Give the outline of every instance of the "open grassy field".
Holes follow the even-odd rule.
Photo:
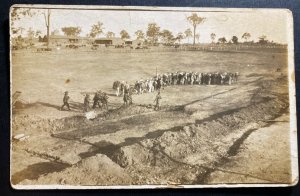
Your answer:
[[[12,88],[13,92],[17,90],[22,92],[23,99],[31,103],[38,102],[36,101],[51,103],[60,105],[64,90],[69,90],[72,98],[76,101],[82,102],[82,98],[79,94],[85,92],[93,92],[100,89],[113,94],[112,85],[115,80],[126,81],[133,83],[137,80],[152,77],[156,74],[156,67],[158,73],[181,71],[213,72],[217,71],[224,72],[239,72],[242,78],[250,74],[266,74],[274,73],[278,67],[283,67],[286,63],[286,58],[285,53],[253,52],[196,52],[183,52],[151,53],[111,53],[89,52],[80,52],[72,51],[37,53],[28,52],[13,53],[12,64]]]
[[[23,108],[16,108],[13,112],[13,127],[12,134],[24,133],[31,136],[26,142],[13,142],[12,165],[12,184],[66,184],[79,185],[158,184],[178,183],[183,184],[206,184],[218,182],[214,168],[228,168],[232,171],[234,167],[230,168],[230,161],[245,162],[245,154],[240,155],[239,161],[234,159],[243,143],[252,132],[265,134],[266,127],[271,125],[264,122],[277,118],[287,111],[288,106],[287,61],[287,53],[270,51],[214,52],[193,51],[156,53],[111,53],[71,51],[39,53],[17,51],[12,54],[12,91],[22,91]],[[127,108],[122,107],[122,98],[113,96],[112,84],[114,80],[127,81],[132,84],[137,80],[152,77],[156,74],[156,68],[158,73],[182,71],[215,72],[240,72],[239,82],[232,85],[220,85],[170,86],[162,90],[162,109],[158,112],[147,106],[153,103],[156,93],[149,93],[133,96],[134,105]],[[290,179],[289,157],[283,155],[289,153],[288,136],[289,132],[285,131],[281,140],[275,136],[281,154],[273,161],[284,159],[282,164],[270,171],[265,179],[261,177],[260,168],[253,163],[253,169],[257,176],[245,177],[244,182],[288,183]],[[85,92],[94,92],[101,89],[109,94],[109,111],[99,111],[98,116],[93,122],[86,119],[80,107]],[[62,103],[63,92],[68,90],[73,103],[79,107],[70,112],[57,110]],[[252,136],[250,143],[257,156],[266,153],[266,149],[255,148],[255,143],[261,135]],[[234,182],[236,178],[223,175],[220,179],[228,179],[225,183]],[[277,171],[276,180],[272,181],[272,171]],[[214,175],[214,180],[208,177]],[[262,158],[261,162],[268,161]]]

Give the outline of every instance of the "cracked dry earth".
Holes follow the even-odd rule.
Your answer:
[[[166,87],[162,93],[163,99],[163,108],[159,111],[155,111],[144,102],[149,94],[135,96],[136,104],[126,108],[120,105],[113,107],[107,112],[99,111],[97,118],[91,121],[80,115],[71,116],[60,119],[46,119],[32,115],[18,114],[13,118],[13,130],[17,131],[26,126],[30,139],[21,142],[13,141],[12,154],[11,176],[12,184],[31,185],[94,185],[187,184],[246,183],[290,183],[291,172],[289,150],[288,97],[286,76],[250,74],[242,77],[239,83],[229,86],[186,86]],[[171,105],[166,98],[180,92],[181,100],[177,100]]]

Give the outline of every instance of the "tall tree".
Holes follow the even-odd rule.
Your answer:
[[[110,31],[109,30],[106,34],[106,37],[109,38],[114,38],[115,37],[115,33],[114,33]]]
[[[259,39],[258,43],[263,44],[267,44],[268,43],[267,36],[263,35],[259,37]]]
[[[31,17],[36,14],[35,13],[32,9],[28,8],[16,8],[16,7],[11,9],[10,17],[11,19],[11,23],[12,35],[18,35],[16,34],[21,33],[22,35],[24,28],[22,27],[15,27],[15,21],[19,20],[24,17]]]
[[[233,42],[231,43],[238,44],[238,37],[237,36],[233,36],[231,40]]]
[[[11,14],[11,21],[12,23],[16,21],[17,20],[22,19],[20,18],[26,16],[30,16],[30,17],[34,15],[34,12],[29,8],[20,8],[14,7],[13,9],[12,7]]]
[[[242,35],[242,39],[246,40],[243,42],[247,42],[248,40],[251,36],[251,34],[247,32],[246,32]]]
[[[49,35],[50,33],[50,21],[51,11],[52,10],[48,9],[41,11],[40,10],[36,11],[33,10],[29,8],[13,8],[11,12],[11,19],[12,33],[14,34],[19,32],[14,26],[15,21],[16,21],[22,18],[23,17],[31,17],[35,15],[41,14],[41,12],[44,16],[46,29],[47,29],[47,47],[49,47],[50,39]]]
[[[81,28],[79,27],[64,27],[61,29],[64,34],[64,35],[69,36],[78,36],[81,32]]]
[[[184,34],[180,32],[179,32],[176,37],[176,38],[178,41],[180,45],[182,39],[184,39]]]
[[[191,29],[189,28],[187,29],[186,29],[184,33],[186,38],[188,39],[188,43],[189,42],[189,38],[192,37],[193,34],[192,33]]]
[[[223,44],[227,42],[226,38],[224,37],[220,38],[219,37],[218,41]]]
[[[122,30],[120,33],[121,39],[130,39],[130,36],[126,30]]]
[[[92,27],[89,34],[89,37],[94,38],[103,33],[104,27],[103,28],[103,23],[99,21],[95,24],[93,25],[92,26]]]
[[[43,12],[44,17],[45,21],[46,29],[47,27],[47,48],[49,47],[50,39],[50,22],[51,10],[49,9],[47,9],[47,13]]]
[[[193,28],[193,34],[194,38],[193,40],[193,44],[195,44],[196,32],[196,28],[198,25],[203,23],[206,19],[205,17],[201,17],[196,14],[197,13],[192,13],[192,15],[188,17],[187,18],[188,21],[192,24]]]
[[[171,31],[165,29],[159,33],[160,36],[165,44],[168,44],[172,42],[174,37]]]
[[[215,33],[211,33],[210,35],[212,42],[213,44],[216,37],[216,34]]]
[[[160,27],[155,23],[149,23],[148,26],[146,34],[149,39],[150,39],[150,43],[154,44],[157,43],[160,30]]]
[[[135,33],[137,39],[139,40],[143,40],[145,37],[145,35],[143,31],[141,30],[137,30]]]

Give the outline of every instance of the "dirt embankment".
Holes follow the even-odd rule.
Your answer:
[[[118,148],[113,153],[109,152],[108,156],[122,167],[124,167],[137,184],[148,183],[157,184],[172,182],[183,184],[205,184],[207,176],[217,167],[226,162],[226,158],[237,154],[239,147],[251,132],[260,127],[269,125],[266,121],[276,118],[286,107],[286,101],[277,99],[268,99],[262,102],[252,105],[249,107],[227,112],[223,114],[218,114],[214,117],[202,120],[192,125],[182,127],[182,129],[166,131],[161,137],[150,139],[146,139],[142,141],[131,145]]]
[[[46,119],[39,116],[34,115],[22,114],[17,114],[13,116],[12,121],[12,130],[14,130],[14,135],[21,133],[27,133],[31,134],[35,132],[57,133],[59,132],[76,128],[76,129],[86,127],[95,126],[100,124],[106,121],[113,120],[122,118],[126,117],[127,118],[133,115],[137,115],[146,113],[153,112],[153,108],[146,105],[134,105],[129,110],[123,106],[111,109],[107,111],[105,110],[96,110],[97,116],[94,120],[89,120],[85,117],[84,113],[78,114],[68,117],[62,118],[58,118]],[[21,103],[17,103],[20,105]],[[166,109],[166,107],[163,108]]]
[[[207,118],[196,121],[187,125],[177,126],[163,131],[159,133],[148,134],[141,138],[130,138],[119,144],[113,144],[104,140],[93,145],[87,152],[86,156],[82,156],[82,160],[73,165],[69,166],[64,170],[43,175],[34,180],[24,180],[21,184],[83,184],[94,185],[137,184],[206,184],[209,176],[216,168],[221,166],[227,162],[229,157],[235,156],[238,152],[243,142],[252,132],[261,127],[268,126],[271,120],[275,119],[288,109],[288,98],[286,94],[277,94],[271,93],[270,87],[274,86],[274,81],[260,81],[260,89],[256,90],[249,106],[239,108],[215,114]],[[114,119],[130,113],[136,114],[140,110],[141,114],[148,111],[147,107],[139,106],[133,106],[132,108],[122,109],[111,112],[110,115],[106,115],[106,119]],[[171,110],[182,110],[184,113],[185,107],[178,107]],[[78,123],[83,121],[78,120],[74,120],[74,127]],[[61,124],[69,124],[65,122]]]
[[[159,112],[153,112],[153,109],[145,105],[134,105],[128,108],[123,107],[104,112],[100,112],[95,120],[89,121],[83,116],[74,116],[55,120],[35,119],[33,124],[32,116],[17,116],[13,121],[13,127],[15,131],[22,127],[26,127],[31,133],[40,132],[34,139],[54,139],[50,146],[56,149],[64,149],[60,156],[48,154],[40,154],[27,149],[27,153],[49,161],[39,168],[48,168],[49,172],[43,172],[39,175],[35,175],[28,178],[25,174],[29,174],[27,169],[25,173],[21,171],[12,176],[13,183],[30,184],[51,184],[96,185],[155,184],[202,184],[209,183],[208,178],[213,171],[227,162],[229,157],[235,156],[239,151],[244,140],[256,129],[269,125],[271,120],[275,119],[288,109],[288,96],[286,92],[281,92],[281,84],[287,84],[283,77],[276,80],[268,79],[255,81],[258,87],[253,94],[249,104],[214,114],[206,118],[168,128],[150,132],[140,137],[126,137],[124,141],[119,143],[112,143],[105,139],[95,143],[81,140],[85,131],[80,131],[80,127],[89,129],[89,133],[94,131],[88,128],[98,124],[97,134],[101,134],[99,129],[108,134],[105,130],[113,130],[113,135],[119,125],[125,129],[131,125],[141,125],[151,119],[176,113],[176,117],[187,116],[194,116],[188,105],[176,106],[166,106]],[[19,144],[14,146],[15,150],[26,149],[26,145]],[[71,135],[75,136],[69,141],[64,139],[64,134]],[[83,150],[83,152],[72,152],[70,148]],[[64,133],[63,131],[73,129],[73,132]]]

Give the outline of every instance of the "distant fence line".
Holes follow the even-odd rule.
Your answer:
[[[61,48],[57,47],[58,48],[52,48],[52,52],[60,52],[64,53],[64,52],[68,53],[70,51],[74,51],[87,52],[96,53],[100,52],[105,53],[139,53],[160,52],[169,52],[190,51],[241,51],[245,51],[249,50],[253,51],[258,50],[270,50],[274,49],[277,50],[282,51],[287,49],[287,45],[235,45],[231,44],[233,45],[214,45],[192,46],[184,46],[176,48],[172,47],[151,47],[148,49],[141,49],[119,48],[98,48],[97,50],[93,50],[87,47],[84,47],[76,49]],[[36,48],[33,48],[29,49],[23,49],[19,51],[25,51],[39,53],[45,53],[39,51],[38,52]],[[44,52],[47,53],[49,52]]]

